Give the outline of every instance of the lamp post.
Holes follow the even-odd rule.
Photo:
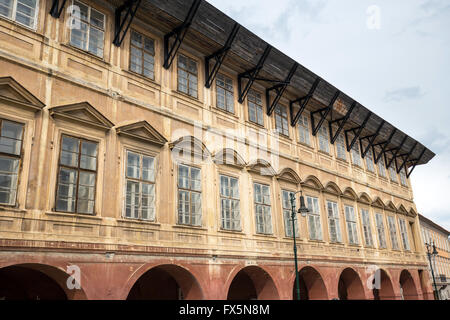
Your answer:
[[[304,218],[309,211],[305,204],[305,200],[302,194],[302,191],[299,191],[295,193],[291,193],[290,198],[292,211],[291,216],[292,225],[292,229],[294,244],[294,254],[295,264],[296,284],[297,300],[300,300],[300,294],[299,277],[298,268],[297,253],[296,238],[295,229],[296,209],[295,203],[296,199],[295,196],[299,193],[301,194],[300,199],[300,207],[298,211]]]
[[[431,257],[433,256],[433,259],[437,254],[438,256],[438,250],[437,252],[436,247],[434,241],[433,241],[432,245],[425,243],[425,244],[427,248],[427,253],[430,265],[433,281],[435,293],[435,299],[440,300],[439,292],[437,289],[437,287],[435,279],[434,271]],[[433,250],[431,253],[431,249]]]

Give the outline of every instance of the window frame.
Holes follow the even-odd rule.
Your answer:
[[[282,136],[288,138],[290,137],[290,128],[288,111],[286,106],[282,104],[277,104],[277,105],[274,110],[274,121],[276,133],[277,133]],[[281,127],[278,126],[278,123],[280,123]],[[285,126],[286,123],[286,128]]]
[[[247,107],[248,111],[247,113],[249,122],[260,127],[264,127],[265,125],[264,112],[264,108],[263,95],[258,91],[251,89],[247,95]],[[256,121],[251,120],[251,118],[250,114],[251,110],[250,103],[254,105],[255,107],[255,117]],[[258,123],[258,116],[259,112],[257,111],[261,111],[261,119],[262,123]],[[261,104],[257,104],[258,97],[260,97],[260,100]],[[254,100],[250,99],[251,96],[255,96]]]
[[[348,241],[350,245],[360,245],[358,231],[358,227],[357,214],[355,211],[355,207],[350,205],[345,205],[344,207],[347,230]],[[354,219],[355,220],[349,220],[349,215],[347,215],[347,208],[351,209]],[[352,237],[353,241],[350,241],[350,230]],[[349,212],[350,214],[350,209]]]
[[[375,174],[376,173],[375,168],[373,153],[372,149],[370,147],[367,153],[365,158],[366,166],[367,171],[368,171]]]
[[[398,218],[399,224],[400,237],[402,241],[403,249],[406,251],[411,251],[411,246],[409,238],[408,231],[406,225],[406,220],[401,218]],[[403,229],[402,227],[403,225]]]
[[[127,148],[123,151],[125,151],[125,162],[124,171],[125,169],[124,178],[124,192],[123,211],[122,218],[129,220],[137,220],[147,222],[157,222],[156,213],[157,182],[156,184],[157,176],[157,169],[156,171],[157,164],[157,160],[156,156],[143,153],[144,152],[138,152]],[[142,190],[142,184],[152,184],[154,189],[153,194],[153,219],[146,219],[142,218],[142,205],[139,206],[139,216],[138,218],[126,216],[126,210],[127,204],[126,200],[127,194],[127,184],[129,180],[135,182],[139,183],[139,190]],[[144,173],[143,172],[143,158],[145,157],[153,159],[153,173],[154,177],[153,181],[142,180],[142,176],[140,179],[128,177],[128,172],[127,174],[128,166],[128,153],[132,153],[140,157],[140,174]]]
[[[298,135],[299,135],[298,139],[299,143],[306,145],[310,147],[311,147],[311,136],[310,121],[308,115],[305,114],[305,110],[299,118],[298,125]],[[304,140],[306,141],[302,141],[302,135],[303,135],[305,139]],[[305,123],[305,119],[306,121],[306,126]]]
[[[181,226],[196,227],[201,227],[203,224],[203,188],[202,169],[203,168],[184,163],[179,163],[177,166],[177,177],[176,181],[177,191],[177,204],[176,211],[177,215],[176,222],[177,220],[177,225]],[[180,167],[186,167],[189,169],[189,173],[188,177],[190,185],[192,181],[191,169],[199,170],[200,174],[200,191],[192,189],[191,184],[188,189],[179,187],[180,173]],[[179,205],[180,207],[180,190],[183,191],[189,192],[189,224],[181,223],[179,218],[180,216]],[[200,203],[199,224],[192,224],[192,199],[191,195],[193,192],[199,194]]]
[[[334,201],[330,200],[326,200],[326,207],[328,223],[329,235],[330,243],[343,243],[342,234],[340,226],[340,217],[338,203]],[[331,232],[331,221],[335,222],[334,223],[335,229],[336,239],[332,239]],[[331,203],[332,212],[332,216],[330,216],[330,205]]]
[[[398,235],[397,231],[396,220],[394,216],[388,215],[387,218],[389,231],[391,243],[391,246],[392,250],[396,250],[399,251],[400,249],[400,247],[398,241]],[[395,238],[393,237],[393,233],[395,234]],[[392,221],[392,226],[391,224]],[[395,247],[394,245],[395,242]],[[393,230],[392,228],[393,226]]]
[[[32,30],[35,31],[37,30],[40,7],[40,0],[36,0],[35,13],[34,17],[33,18],[33,26],[29,26],[16,20],[17,14],[17,8],[18,0],[11,0],[13,1],[13,5],[11,15],[11,17],[2,15],[0,15],[0,17],[8,20],[15,23],[19,24],[19,25]]]
[[[144,77],[153,81],[155,81],[156,77],[155,67],[156,65],[156,40],[135,29],[131,29],[130,31],[129,52],[129,63],[128,70],[131,72]],[[131,69],[132,62],[131,60],[132,56],[131,49],[133,47],[138,50],[141,51],[142,72],[140,73]],[[154,77],[150,77],[144,74],[144,64],[145,60],[144,57],[144,53],[150,54],[153,57],[153,68],[152,72]],[[133,33],[139,34],[142,38],[143,42],[142,44],[142,48],[139,48],[134,45],[133,44],[132,37]],[[153,43],[153,54],[148,53],[150,52],[146,50],[145,49],[145,39],[150,39]]]
[[[360,209],[362,230],[364,238],[364,243],[366,247],[374,248],[374,245],[373,235],[372,231],[371,218],[370,210],[368,209],[362,208]],[[365,223],[365,214],[367,214],[367,220],[368,224]],[[366,240],[370,239],[370,241]]]
[[[81,215],[96,216],[97,202],[97,189],[99,174],[99,170],[100,142],[82,137],[78,137],[71,134],[63,133],[59,137],[60,141],[59,148],[59,153],[57,161],[57,169],[56,184],[54,210],[55,212],[71,214],[76,215]],[[75,205],[75,212],[65,211],[61,211],[57,209],[58,193],[59,184],[60,180],[60,173],[61,167],[68,168],[66,169],[72,170],[76,169],[77,173]],[[80,171],[95,173],[94,201],[93,213],[82,213],[78,212],[78,201],[79,183]],[[79,140],[78,168],[61,165],[61,156],[62,152],[63,140],[64,136],[74,139]],[[97,152],[96,167],[95,171],[80,168],[81,154],[81,145],[82,141],[90,143],[95,143],[97,146]]]
[[[257,182],[253,182],[253,192],[254,194],[253,201],[255,217],[255,224],[256,234],[263,235],[273,235],[273,228],[272,205],[272,199],[271,188],[270,184],[268,184]],[[266,217],[263,209],[262,216],[264,230],[260,231],[258,228],[258,217],[257,206],[262,206],[262,208],[268,208],[269,210],[270,222],[266,221]],[[270,203],[265,205],[264,198],[263,187],[267,188],[269,192],[269,199]],[[257,202],[256,187],[258,184],[261,188],[261,196],[262,202],[260,203]]]
[[[362,164],[361,149],[359,143],[355,143],[350,151],[352,163],[352,165],[362,168],[363,167]]]
[[[390,167],[388,169],[389,173],[389,177],[390,181],[394,183],[399,184],[398,175],[395,168],[395,164],[393,162]],[[392,176],[393,176],[393,173],[395,176],[395,181]]]
[[[199,100],[200,93],[199,78],[199,63],[196,59],[192,58],[186,54],[179,52],[177,55],[176,73],[177,77],[177,92],[195,99]],[[180,67],[180,56],[181,56],[187,59],[187,61],[188,65],[190,61],[194,62],[196,66],[196,74],[195,74],[188,70],[188,66],[186,69]],[[187,75],[186,82],[187,80],[187,92],[182,91],[180,88],[180,70],[184,71]],[[192,95],[190,92],[190,84],[191,82],[188,75],[195,76],[196,80],[196,96]]]
[[[295,194],[295,191],[288,190],[286,189],[282,189],[281,192],[281,202],[283,214],[283,219],[285,228],[285,237],[293,239],[294,238],[292,232],[292,207],[290,203],[291,199],[290,201],[291,194]],[[300,236],[299,219],[298,214],[295,215],[296,218],[294,222],[294,226],[296,235],[295,238],[300,238]],[[284,196],[286,193],[288,197],[289,207],[289,208],[285,207]]]
[[[22,170],[23,161],[24,155],[25,130],[26,123],[19,122],[11,120],[4,118],[0,118],[0,137],[2,137],[2,130],[3,122],[5,121],[13,123],[22,127],[22,131],[21,133],[22,139],[19,141],[21,142],[20,151],[18,155],[0,152],[0,157],[15,159],[19,161],[17,173],[17,178],[15,194],[14,202],[12,204],[0,203],[0,206],[11,207],[16,207],[18,204],[18,200],[19,186],[21,181],[20,178]]]
[[[316,241],[323,241],[323,234],[321,217],[320,206],[320,201],[319,197],[310,196],[306,196],[305,198],[306,204],[309,210],[307,217],[308,230],[309,240]],[[314,238],[311,235],[311,216],[313,219],[315,231],[315,232],[318,237]],[[314,212],[314,200],[317,200],[317,206],[318,212]],[[308,199],[311,199],[311,203],[313,206],[313,208],[308,207]],[[317,221],[319,224],[319,228],[317,228]]]
[[[220,223],[220,229],[225,231],[238,232],[242,232],[242,225],[241,206],[241,202],[240,198],[241,194],[240,189],[240,179],[229,175],[220,173],[219,176],[219,191]],[[227,200],[231,202],[236,201],[238,202],[239,214],[239,219],[235,219],[230,216],[230,222],[231,228],[226,228],[224,225],[225,217],[224,219],[223,213],[222,200]],[[237,185],[239,196],[239,198],[233,198],[231,195],[227,197],[222,195],[222,177],[226,178],[228,182],[228,187],[231,188],[231,179],[235,180],[237,181]],[[233,228],[234,224],[233,222],[239,220],[239,228]],[[232,208],[230,205],[231,215],[233,215]]]
[[[325,120],[322,125],[319,129],[317,134],[318,150],[321,152],[328,154],[330,154],[330,139],[329,135],[328,122]],[[326,141],[326,150],[323,150],[322,147],[322,142],[323,142]]]
[[[377,247],[380,249],[387,249],[386,232],[384,221],[384,217],[382,213],[376,211],[375,216],[377,232],[378,238],[377,236],[379,246]],[[380,222],[381,224],[381,226],[377,223]],[[379,221],[377,217],[381,218],[379,219]],[[382,233],[379,232],[381,231]]]
[[[378,173],[379,177],[384,178],[382,179],[387,179],[387,173],[384,155],[381,155],[377,164],[378,169]]]
[[[222,111],[230,114],[235,115],[236,110],[235,99],[235,91],[233,78],[228,76],[223,73],[218,73],[214,82],[215,82],[216,105],[216,108]],[[224,107],[219,106],[219,98],[218,100],[219,93],[219,89],[224,91]],[[231,93],[232,103],[232,111],[228,110],[228,104],[227,106],[228,98],[228,93]],[[232,82],[231,83],[231,90],[225,87],[229,84],[227,84],[227,80]],[[225,85],[225,86],[218,85],[218,81],[223,81]],[[223,77],[223,80],[219,80],[219,77]]]
[[[345,138],[343,133],[340,133],[337,138],[336,141],[336,157],[338,160],[347,161],[347,150],[346,145]],[[340,151],[342,151],[342,155],[341,153]]]
[[[104,59],[105,55],[106,30],[107,24],[107,15],[90,4],[86,4],[85,2],[78,0],[71,0],[72,6],[75,6],[75,1],[79,2],[88,8],[88,17],[87,21],[83,21],[80,16],[80,23],[86,23],[88,27],[86,33],[86,45],[87,45],[86,49],[79,47],[72,43],[72,29],[69,28],[69,42],[70,46],[83,51],[100,59]],[[102,50],[102,56],[89,51],[90,35],[91,31],[91,27],[101,31],[103,33]],[[92,10],[93,10],[102,15],[104,19],[103,22],[103,29],[100,28],[91,24],[91,14]],[[72,14],[70,11],[69,16],[69,22],[72,18]]]

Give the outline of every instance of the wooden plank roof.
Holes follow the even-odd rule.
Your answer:
[[[192,47],[206,55],[212,54],[224,45],[236,22],[225,14],[206,1],[202,1],[185,39]],[[141,20],[164,32],[168,32],[183,22],[194,0],[143,0],[136,16]],[[224,64],[239,73],[255,67],[268,44],[245,27],[241,26]],[[284,80],[296,61],[273,47],[259,76]],[[300,64],[287,89],[287,95],[294,98],[305,96],[318,76]],[[322,78],[308,107],[309,111],[315,111],[326,107],[338,89]],[[416,140],[397,129],[387,149],[401,148],[397,155],[408,154],[416,143]],[[346,114],[355,100],[342,92],[328,120],[340,118]],[[366,117],[371,111],[358,102],[345,127],[347,129],[362,125]],[[419,142],[408,160],[418,160],[422,154],[422,157],[417,164],[426,164],[436,155]],[[372,135],[376,132],[383,119],[373,113],[360,137]],[[380,143],[388,140],[395,127],[386,121],[374,143]],[[113,0],[114,4],[119,4],[123,1]],[[410,162],[407,166],[412,166],[415,162]],[[406,135],[406,141],[401,145]]]

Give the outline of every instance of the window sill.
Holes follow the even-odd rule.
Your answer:
[[[70,43],[63,43],[60,45],[70,50],[84,55],[83,58],[84,58],[88,57],[97,61],[98,62],[99,62],[105,66],[109,67],[112,65],[111,64],[105,61],[104,58],[105,57],[100,57],[93,54],[87,51],[83,50],[71,45]]]
[[[172,225],[172,228],[179,229],[197,230],[204,231],[208,231],[208,229],[201,226],[197,226],[185,225],[175,224],[177,225]]]
[[[232,234],[241,235],[245,235],[245,233],[241,230],[229,230],[220,228],[220,229],[216,230],[220,233]]]
[[[341,164],[347,166],[349,166],[349,163],[347,159],[340,158],[336,157],[336,161]]]
[[[2,16],[0,16],[0,20],[3,21],[7,22],[9,24],[14,28],[20,28],[26,30],[27,32],[31,32],[38,35],[43,37],[44,35],[40,33],[37,32],[37,25],[33,28],[25,25],[6,17]],[[39,19],[37,19],[37,24],[39,23]]]
[[[357,248],[361,248],[363,247],[359,244],[355,244],[349,243],[348,246],[350,247]]]
[[[198,106],[201,107],[203,107],[203,105],[199,98],[194,97],[186,93],[176,90],[172,90],[172,94],[176,97],[186,102],[193,103]]]
[[[331,161],[332,157],[330,153],[319,149],[317,152],[319,152],[317,153],[325,156],[326,156],[330,158]]]
[[[296,236],[295,238],[296,242],[303,242],[303,240],[300,236]],[[288,240],[293,242],[294,238],[293,237],[289,237],[285,236],[283,238],[284,240]]]
[[[135,223],[151,226],[159,227],[162,225],[159,223],[146,220],[135,219],[129,218],[120,218],[122,219],[117,219],[117,222],[120,223],[124,224],[131,223]]]
[[[146,84],[150,83],[152,85],[156,86],[157,88],[161,88],[161,85],[158,83],[153,79],[152,79],[140,74],[129,70],[123,69],[123,72],[133,77],[138,78],[138,80],[142,80],[146,82]]]
[[[307,148],[311,150],[312,151],[315,149],[310,145],[307,144],[303,142],[298,141],[297,144],[300,146],[302,146]]]
[[[308,239],[308,242],[316,243],[320,244],[318,243],[325,244],[325,241],[321,240],[312,239]]]
[[[344,247],[346,245],[342,242],[332,242],[328,243],[331,245],[335,245]]]
[[[292,144],[293,141],[291,137],[278,132],[275,129],[274,134],[278,134],[278,137],[280,141],[284,141],[285,143]]]
[[[220,108],[216,106],[212,106],[211,109],[222,115],[226,116],[230,118],[234,118],[235,120],[239,120],[239,118],[234,111],[234,113],[233,113],[226,110]]]
[[[253,235],[256,237],[267,238],[272,239],[276,239],[277,237],[272,234],[265,234],[257,233]]]
[[[249,126],[254,128],[252,129],[264,129],[262,130],[267,131],[267,128],[264,127],[266,126],[247,120],[244,122]]]
[[[18,213],[25,213],[28,211],[26,210],[18,208],[16,205],[9,206],[9,205],[0,204],[0,211],[8,211]]]
[[[69,217],[83,219],[90,219],[100,221],[104,219],[95,215],[83,214],[76,213],[62,212],[50,211],[45,213],[50,216],[65,217]]]

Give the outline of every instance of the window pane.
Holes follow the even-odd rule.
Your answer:
[[[78,175],[77,171],[63,168],[61,167],[59,177],[58,192],[56,208],[59,211],[71,212],[75,212],[76,185],[77,181]]]
[[[36,5],[37,0],[18,0],[17,3],[16,17],[16,21],[30,27],[34,26],[35,15]]]
[[[142,208],[142,219],[149,220],[154,220],[154,208],[155,188],[153,184],[142,184],[142,202],[141,200]]]
[[[71,137],[63,136],[62,141],[62,146],[60,164],[67,166],[76,167],[78,167],[79,140]]]
[[[0,15],[10,18],[12,17],[13,5],[13,0],[0,0]]]
[[[91,9],[91,17],[90,21],[91,25],[103,30],[104,28],[104,24],[105,16],[101,13],[93,9]]]
[[[143,180],[148,181],[154,182],[155,178],[154,159],[155,158],[143,156],[143,169],[142,178]]]
[[[77,21],[76,22],[74,18],[73,23],[74,24],[78,23],[80,24],[80,28],[75,28],[75,27],[71,29],[71,45],[72,45],[83,50],[87,50],[87,43],[88,43],[87,39],[88,35],[87,34],[88,26],[87,24],[83,22]]]
[[[184,166],[179,165],[178,182],[178,186],[181,188],[188,189],[189,187],[189,168]]]
[[[18,159],[13,159],[2,157],[0,157],[0,203],[2,204],[13,205],[16,200],[16,194],[18,177],[19,161]]]
[[[97,166],[97,143],[95,143],[83,141],[81,145],[81,151],[80,168],[90,170],[96,170]]]
[[[201,173],[200,169],[195,168],[191,168],[191,189],[197,191],[201,191]]]
[[[138,219],[139,215],[140,194],[139,191],[139,183],[137,182],[132,181],[128,180],[127,182],[126,203],[126,217]]]
[[[104,56],[103,55],[103,50],[104,32],[92,27],[90,28],[89,39],[89,52],[100,57]]]

